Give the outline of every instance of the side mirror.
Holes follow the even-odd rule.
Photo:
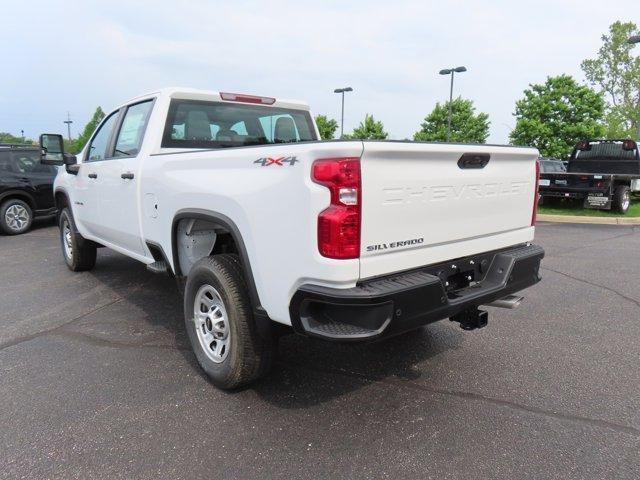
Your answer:
[[[40,137],[41,161],[42,164],[49,165],[61,166],[65,164],[64,159],[64,147],[62,135],[52,134],[42,134]]]
[[[68,153],[64,153],[64,144],[62,135],[56,134],[40,134],[41,164],[59,166],[65,165],[67,173],[77,174],[79,167],[76,156]]]

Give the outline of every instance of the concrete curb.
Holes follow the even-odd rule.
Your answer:
[[[578,216],[560,215],[538,214],[536,219],[539,221],[561,223],[593,224],[610,225],[625,225],[627,226],[640,225],[640,217],[631,217],[627,218],[621,217],[596,217]]]

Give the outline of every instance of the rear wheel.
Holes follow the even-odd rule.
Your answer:
[[[96,247],[93,243],[86,240],[77,232],[72,216],[68,208],[64,208],[60,214],[59,220],[60,238],[63,256],[69,269],[73,271],[83,271],[90,270],[95,266],[97,253]]]
[[[613,201],[615,209],[622,214],[626,214],[630,206],[630,188],[624,185],[620,185],[616,187],[614,194]]]
[[[198,362],[216,386],[225,389],[232,389],[245,385],[266,373],[270,367],[275,349],[275,343],[271,335],[267,338],[257,330],[248,294],[248,290],[237,255],[221,254],[203,258],[194,265],[188,275],[185,290],[184,303],[185,325],[191,345]]]
[[[29,230],[33,221],[33,213],[29,205],[21,199],[9,199],[0,205],[0,227],[6,234],[13,235],[24,233]]]

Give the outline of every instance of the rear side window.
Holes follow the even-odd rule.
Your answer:
[[[10,157],[10,153],[7,151],[0,151],[0,174],[7,173],[16,173],[13,167]]]
[[[317,140],[310,113],[305,111],[255,105],[247,105],[216,102],[173,99],[171,103],[163,137],[162,147],[185,148],[217,148],[269,144],[288,143]]]
[[[115,157],[130,156],[136,156],[139,152],[153,103],[153,101],[148,101],[132,105],[128,107],[118,134],[114,154]]]
[[[26,175],[31,174],[53,174],[57,173],[56,167],[42,164],[40,161],[40,151],[17,151],[12,153],[12,162],[14,170],[18,173]]]

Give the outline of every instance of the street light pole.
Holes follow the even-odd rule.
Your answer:
[[[631,36],[628,40],[628,43],[633,44],[635,44],[640,43],[640,35],[633,35],[635,36]],[[640,141],[640,118],[638,119],[637,120],[637,140]]]
[[[73,122],[70,118],[70,114],[68,111],[67,117],[67,121],[66,119],[63,123],[67,124],[68,132],[68,140],[71,141],[70,130],[70,126]]]
[[[341,95],[341,133],[340,138],[344,137],[343,136],[344,130],[344,96],[345,92],[350,92],[354,90],[350,87],[346,87],[342,88],[338,88],[334,90],[334,93],[340,93]]]
[[[451,75],[450,84],[450,93],[448,113],[447,143],[450,141],[451,131],[452,109],[452,96],[454,80],[454,75],[456,72],[459,73],[465,72],[468,70],[463,66],[453,68],[440,70],[439,75]]]

